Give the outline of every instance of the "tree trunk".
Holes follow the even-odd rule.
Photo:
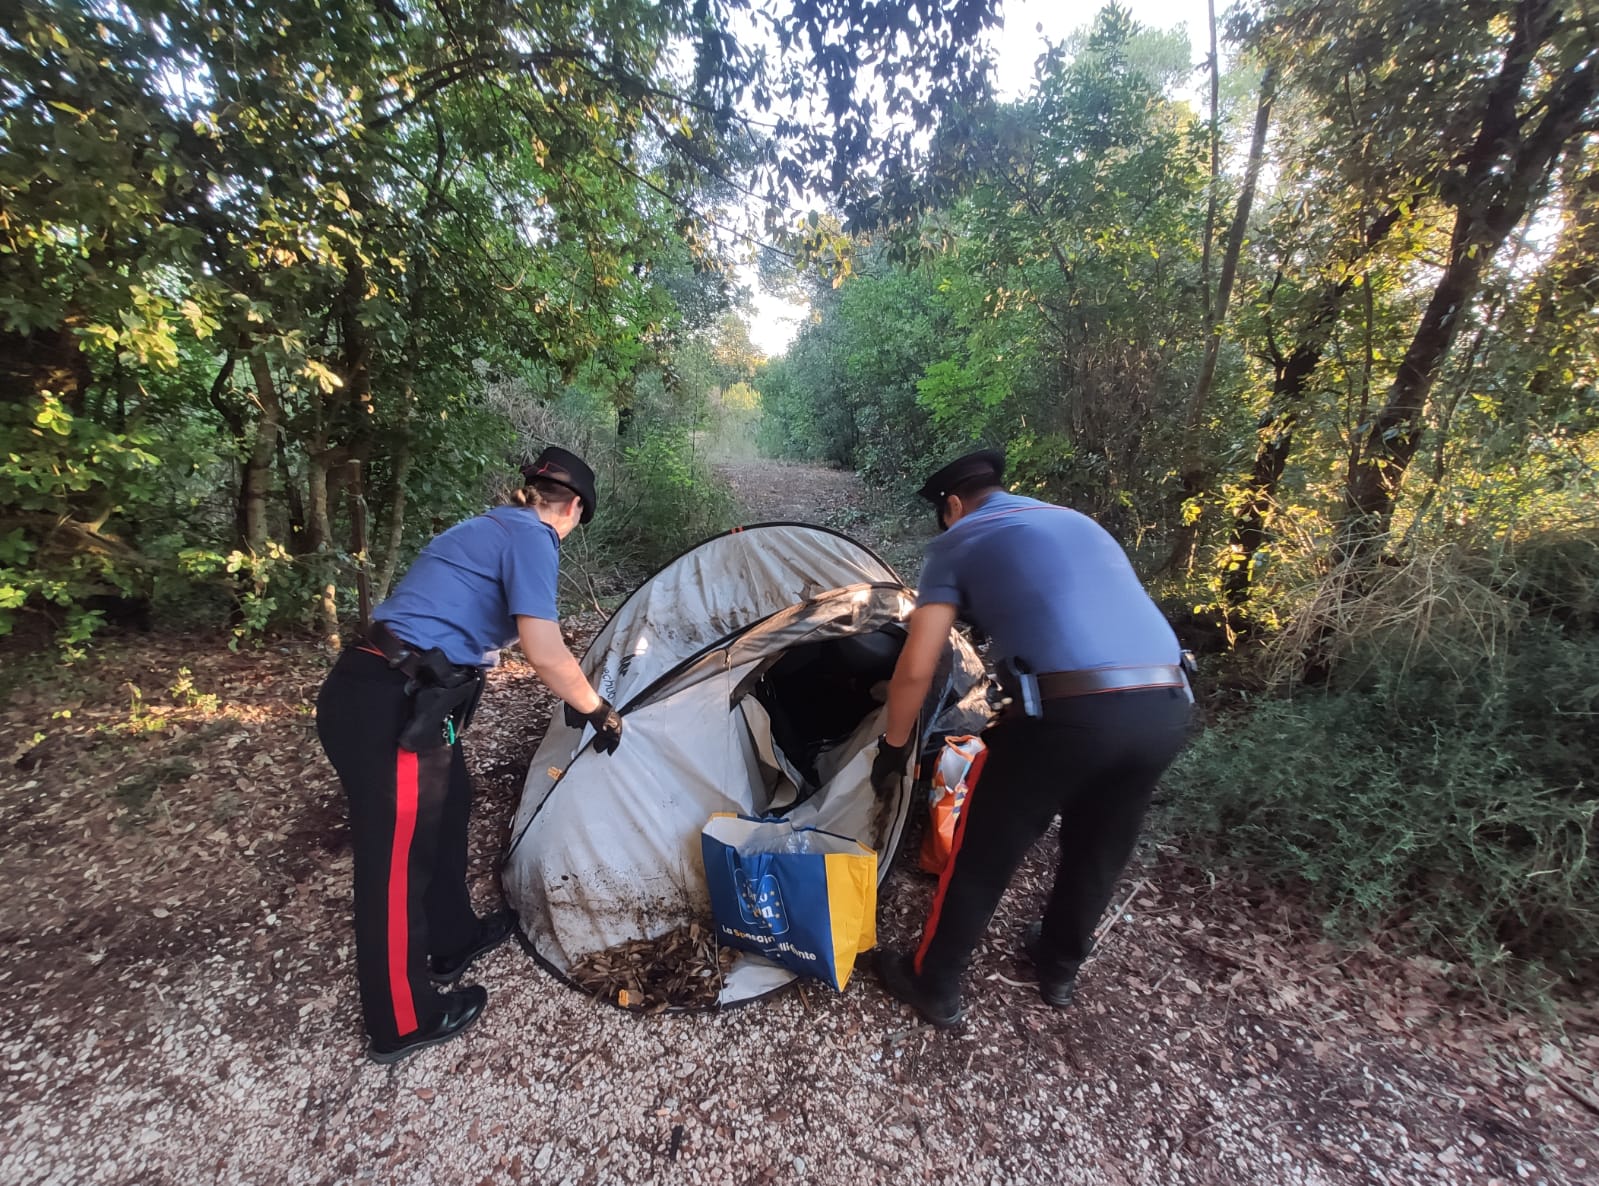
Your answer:
[[[350,478],[350,450],[341,447],[329,451],[329,458],[326,465],[326,490],[325,499],[326,519],[323,526],[325,546],[332,549],[335,545],[334,517]]]
[[[370,625],[373,602],[369,551],[367,506],[365,494],[364,465],[358,460],[352,460],[349,466],[349,490],[351,525],[351,552],[355,560],[359,623],[363,632]]]
[[[308,535],[305,502],[291,468],[284,434],[280,433],[277,450],[277,464],[280,483],[283,489],[289,518],[289,545],[292,555],[303,555],[308,549]]]
[[[415,404],[414,379],[422,364],[423,344],[419,337],[420,329],[425,323],[431,260],[427,252],[418,250],[413,256],[407,271],[410,287],[406,336],[398,388],[403,412],[397,435],[397,443],[390,452],[386,522],[386,541],[372,594],[374,604],[380,604],[387,598],[397,572],[403,542],[407,499],[407,481],[412,462],[412,414]],[[435,123],[438,138],[434,170],[427,208],[431,212],[442,192],[441,186],[447,153],[442,131]]]
[[[373,352],[369,334],[360,319],[361,308],[365,300],[367,283],[364,266],[356,253],[350,252],[345,257],[346,275],[344,287],[339,299],[340,335],[342,339],[342,376],[344,380],[344,393],[365,412],[369,412],[371,402],[370,369]]]
[[[1203,334],[1208,341],[1218,322],[1211,284],[1212,255],[1219,204],[1220,164],[1219,89],[1219,55],[1214,0],[1207,0],[1208,29],[1209,33],[1210,115],[1208,135],[1210,160],[1206,215],[1202,244],[1201,273],[1200,277],[1203,313]]]
[[[1331,326],[1317,326],[1317,337],[1301,346],[1275,369],[1271,402],[1259,428],[1259,441],[1249,480],[1249,492],[1232,530],[1222,589],[1228,605],[1236,609],[1247,603],[1252,584],[1254,560],[1269,541],[1278,484],[1286,468],[1303,398],[1311,377],[1319,364]]]
[[[229,350],[207,393],[208,401],[223,420],[232,436],[241,443],[245,434],[245,422],[237,410],[229,405],[224,396],[236,368],[236,352]]]
[[[392,461],[393,470],[387,522],[387,543],[373,592],[374,604],[381,604],[387,597],[397,571],[404,534],[404,523],[407,498],[406,481],[411,463],[411,455],[408,443],[404,443]]]
[[[264,551],[269,537],[268,497],[272,465],[277,445],[281,420],[281,408],[270,367],[264,355],[255,352],[249,360],[256,387],[260,416],[256,425],[254,439],[241,476],[240,511],[242,544],[247,550],[257,553]]]
[[[340,472],[347,461],[347,452],[341,448],[325,448],[307,455],[307,531],[309,550],[315,552],[331,548],[333,543],[331,508],[337,499],[340,482]]]
[[[136,393],[137,385],[133,377],[123,365],[119,356],[113,366],[113,381],[115,404],[113,427],[115,432],[124,434],[127,430],[127,409],[130,395]]]
[[[1206,334],[1200,372],[1189,401],[1184,428],[1184,453],[1181,478],[1184,505],[1201,496],[1208,486],[1202,435],[1205,412],[1211,394],[1218,360],[1222,331],[1262,164],[1275,88],[1275,67],[1268,67],[1263,77],[1243,187],[1229,229],[1214,302],[1207,302]],[[1166,568],[1173,571],[1191,567],[1198,536],[1198,518],[1185,515],[1179,524]],[[1214,19],[1212,3],[1212,34],[1214,55]]]
[[[229,348],[207,392],[207,401],[224,423],[233,442],[243,451],[249,444],[248,426],[243,413],[225,397],[237,368],[238,348]],[[238,478],[239,495],[233,508],[235,537],[241,546],[247,537],[245,514],[246,500],[242,470]]]
[[[307,457],[307,528],[308,542],[312,550],[319,549],[326,544],[329,532],[329,520],[327,504],[328,487],[325,454],[318,452]]]
[[[1448,260],[1382,405],[1362,443],[1358,465],[1345,493],[1345,514],[1335,542],[1335,559],[1373,558],[1383,547],[1406,470],[1419,445],[1422,416],[1427,397],[1480,285],[1483,271],[1548,182],[1555,164],[1581,130],[1588,109],[1599,94],[1599,66],[1590,60],[1556,78],[1542,96],[1526,96],[1530,111],[1524,117],[1517,108],[1534,59],[1561,15],[1548,0],[1525,0],[1515,13],[1515,28],[1498,74],[1484,101],[1477,138],[1454,185],[1456,212]],[[1538,124],[1529,134],[1523,125],[1536,115]]]
[[[1367,226],[1348,271],[1342,279],[1325,283],[1292,352],[1287,357],[1275,353],[1273,388],[1267,409],[1258,426],[1258,446],[1252,467],[1248,493],[1234,525],[1222,584],[1228,605],[1240,609],[1248,600],[1252,586],[1254,559],[1269,542],[1277,489],[1289,458],[1303,400],[1335,326],[1344,301],[1358,274],[1358,266],[1386,237],[1401,215],[1399,207],[1391,207]]]
[[[314,605],[317,627],[330,647],[337,648],[339,641],[336,594],[337,586],[330,560],[324,554],[330,545],[332,533],[329,506],[329,450],[322,449],[307,456],[307,537],[308,551],[324,575]]]
[[[342,643],[337,610],[337,582],[331,575],[319,585],[315,603],[315,617],[318,631],[325,645],[331,650],[336,651],[341,648]]]
[[[1360,337],[1361,355],[1357,391],[1347,398],[1344,424],[1346,428],[1345,487],[1354,481],[1361,462],[1361,426],[1368,424],[1371,412],[1372,380],[1376,368],[1374,343],[1376,320],[1375,303],[1370,284],[1361,287],[1361,310]]]
[[[1599,304],[1599,171],[1590,171],[1569,189],[1567,224],[1545,273],[1531,335],[1535,349],[1551,339],[1547,336],[1563,322]],[[1569,337],[1558,337],[1528,379],[1528,389],[1540,411],[1546,411],[1552,385],[1568,365],[1572,347]]]

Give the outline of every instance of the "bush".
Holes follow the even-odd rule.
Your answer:
[[[645,407],[635,416],[626,437],[618,436],[616,409],[605,396],[573,388],[555,402],[501,401],[512,408],[522,454],[530,459],[548,444],[560,445],[579,453],[595,470],[600,506],[594,519],[563,542],[561,557],[563,606],[614,604],[648,573],[692,545],[735,524],[737,507],[730,488],[717,477],[687,422],[668,408]]]
[[[1506,559],[1438,552],[1388,571],[1339,623],[1328,686],[1257,696],[1207,728],[1171,772],[1165,824],[1218,863],[1289,880],[1305,888],[1336,934],[1387,928],[1418,949],[1472,963],[1493,992],[1527,988],[1549,973],[1573,979],[1599,971],[1599,865],[1593,859],[1599,814],[1599,749],[1592,740],[1599,707],[1599,634],[1563,623],[1549,604],[1553,579],[1532,580]],[[1536,545],[1539,574],[1564,573],[1595,553],[1579,541],[1543,540]]]
[[[32,401],[18,400],[0,407],[0,639],[25,621],[36,643],[49,631],[65,656],[77,656],[96,630],[108,621],[135,621],[145,629],[166,592],[177,584],[170,601],[185,608],[192,603],[190,573],[179,572],[178,555],[183,548],[212,545],[214,535],[204,514],[206,497],[215,493],[222,468],[213,427],[201,422],[139,423],[115,432],[82,411],[74,414],[52,395]]]
[[[654,426],[645,429],[634,443],[625,446],[610,466],[611,494],[605,524],[595,519],[589,543],[615,562],[634,569],[655,569],[688,547],[735,524],[737,508],[730,489],[716,477],[703,455],[696,452],[689,433],[680,427]]]

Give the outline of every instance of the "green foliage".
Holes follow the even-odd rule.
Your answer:
[[[1291,698],[1260,695],[1224,711],[1201,734],[1170,775],[1166,825],[1209,861],[1301,885],[1340,935],[1379,929],[1407,944],[1476,966],[1484,987],[1497,992],[1536,988],[1545,971],[1573,979],[1593,974],[1599,955],[1599,773],[1592,741],[1599,696],[1599,632],[1567,610],[1589,604],[1599,565],[1591,536],[1531,540],[1526,569],[1457,554],[1423,569],[1400,570],[1369,595],[1363,618],[1344,621],[1329,686],[1298,689]]]
[[[1187,52],[1180,39],[1148,34],[1117,9],[1106,8],[1083,37],[1042,57],[1034,92],[1013,105],[972,108],[946,121],[937,143],[939,177],[952,196],[946,208],[921,220],[912,245],[903,234],[862,250],[863,263],[835,294],[817,292],[814,319],[760,384],[773,425],[767,439],[787,456],[813,456],[854,466],[872,481],[911,490],[931,466],[976,443],[1009,443],[1022,464],[1018,477],[1030,490],[1073,501],[1129,537],[1165,517],[1164,486],[1198,319],[1193,292],[1203,211],[1203,180],[1190,111],[1171,94],[1184,79]]]
[[[757,380],[765,419],[761,431],[762,446],[774,456],[824,461],[857,468],[874,483],[902,486],[952,442],[968,440],[968,425],[938,421],[921,400],[918,389],[925,367],[936,361],[951,325],[939,291],[941,278],[933,269],[896,269],[870,253],[855,275],[836,291],[821,289],[814,294],[821,316],[804,327],[786,356],[765,368]]]
[[[145,563],[132,547],[104,526],[126,506],[150,497],[159,489],[160,443],[145,431],[115,432],[85,416],[72,415],[55,396],[47,395],[35,405],[9,402],[0,405],[0,533],[0,635],[10,633],[17,613],[32,600],[56,608],[62,646],[75,649],[91,636],[101,617],[83,605],[98,594],[136,594],[149,583]],[[64,508],[80,508],[79,517],[62,513]]]
[[[794,460],[810,460],[824,458],[829,450],[817,423],[817,406],[810,398],[810,388],[796,384],[792,368],[784,358],[763,367],[756,378],[762,411],[756,430],[757,444],[763,454],[770,457]]]
[[[994,21],[990,3],[889,0],[863,31],[852,8],[798,3],[762,15],[759,53],[731,31],[751,26],[748,0],[567,0],[543,5],[315,0],[253,0],[240,4],[139,0],[109,6],[33,0],[0,16],[0,375],[8,391],[0,442],[1,633],[19,612],[55,607],[76,646],[97,619],[81,603],[103,586],[144,595],[198,570],[245,630],[312,617],[330,634],[358,574],[384,579],[421,538],[481,504],[516,421],[484,411],[485,367],[526,377],[545,400],[578,383],[625,408],[641,376],[671,369],[685,342],[728,306],[718,228],[744,193],[765,191],[775,206],[826,183],[848,203],[889,210],[873,187],[915,154],[915,132],[983,81],[979,34]],[[748,349],[709,359],[719,390],[751,376]],[[815,95],[828,117],[791,118]]]
[[[688,433],[680,429],[656,428],[647,431],[640,442],[627,448],[622,460],[615,531],[631,547],[646,566],[657,567],[685,548],[727,528],[735,522],[733,501],[728,491],[712,478],[703,460],[695,456]]]
[[[283,619],[284,604],[296,598],[303,604],[309,604],[317,574],[307,565],[296,566],[294,557],[279,544],[270,541],[260,553],[236,549],[226,553],[191,548],[182,550],[176,558],[178,574],[195,584],[206,584],[209,578],[224,577],[223,587],[235,591],[234,634],[236,640],[260,634],[270,625]]]
[[[645,371],[632,378],[626,436],[617,434],[618,413],[607,395],[576,383],[550,399],[542,399],[524,381],[506,378],[491,387],[488,401],[515,425],[518,455],[530,458],[548,444],[575,449],[595,469],[599,504],[595,517],[562,542],[561,557],[563,606],[611,606],[645,574],[686,548],[733,525],[737,510],[730,490],[714,475],[706,425],[711,393],[703,389],[670,390],[661,371]],[[678,385],[689,381],[679,373]]]
[[[658,567],[687,548],[734,525],[737,507],[729,488],[715,476],[705,455],[696,449],[693,435],[685,425],[658,422],[644,426],[631,445],[584,454],[595,467],[602,505],[594,520],[568,537],[561,550],[563,605],[612,608],[643,574]]]

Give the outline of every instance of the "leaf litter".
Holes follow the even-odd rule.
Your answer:
[[[624,1008],[649,1013],[661,1013],[669,1008],[700,1009],[715,1006],[735,956],[734,950],[720,946],[710,922],[691,921],[658,937],[624,942],[579,958],[567,969],[567,977],[597,998],[615,1003]]]

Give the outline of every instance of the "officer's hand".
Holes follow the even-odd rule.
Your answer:
[[[614,707],[602,699],[599,708],[589,715],[589,723],[594,727],[596,735],[593,745],[598,752],[608,755],[614,753],[619,746],[623,731],[623,720]]]
[[[874,793],[880,798],[886,798],[898,792],[903,777],[911,745],[910,737],[900,746],[891,746],[884,735],[878,738],[878,751],[873,763],[870,780]]]
[[[599,705],[593,712],[585,714],[567,704],[564,710],[564,720],[569,727],[577,728],[586,723],[594,728],[596,735],[593,743],[595,750],[603,754],[611,754],[618,748],[623,730],[622,719],[610,703],[601,697]]]

